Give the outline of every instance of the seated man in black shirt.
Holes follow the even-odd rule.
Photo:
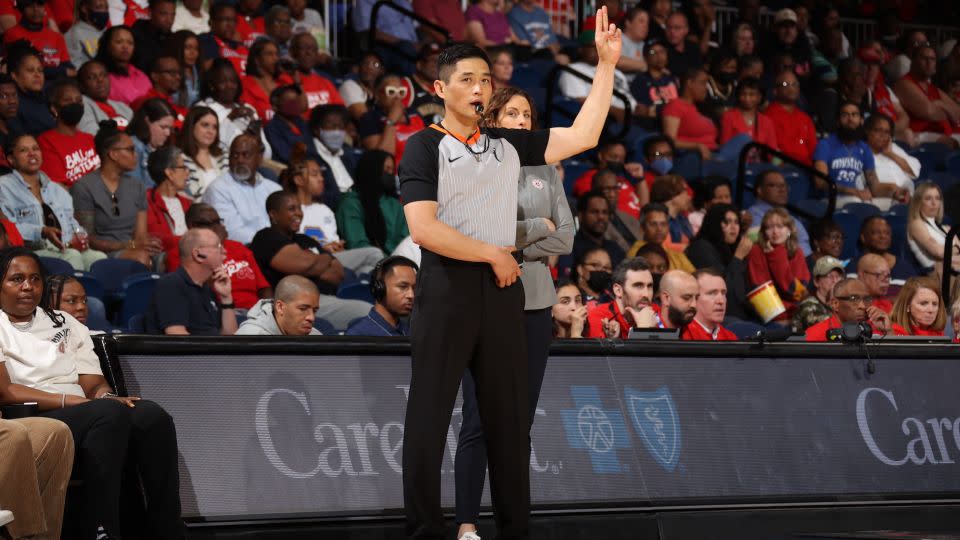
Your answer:
[[[181,265],[177,270],[160,278],[156,285],[151,303],[145,315],[145,328],[148,333],[172,335],[233,335],[237,329],[237,324],[232,295],[231,279],[223,264],[226,253],[217,234],[210,229],[194,228],[187,231],[180,240],[179,246]]]
[[[271,194],[266,201],[266,209],[272,225],[256,233],[250,245],[256,260],[267,280],[275,287],[280,280],[287,275],[300,275],[312,280],[317,286],[321,294],[320,303],[316,316],[326,320],[339,330],[345,329],[351,321],[367,315],[371,305],[364,301],[340,299],[335,296],[338,287],[344,279],[344,269],[340,262],[329,253],[312,237],[298,233],[303,215],[301,207],[296,195],[288,192],[280,191]]]

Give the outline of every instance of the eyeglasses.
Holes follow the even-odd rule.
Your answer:
[[[861,303],[865,306],[871,305],[873,301],[873,297],[871,296],[848,295],[846,296],[836,296],[837,300],[849,302],[856,305]]]
[[[111,193],[112,208],[112,212],[115,217],[120,216],[120,211],[118,198],[116,193]]]
[[[799,87],[799,82],[795,81],[791,82],[785,81],[781,81],[783,82],[778,83],[778,86],[786,88],[787,87]],[[791,68],[784,68],[787,69],[793,69]]]
[[[655,158],[660,157],[665,157],[672,158],[674,154],[673,153],[672,151],[664,151],[662,152],[658,151],[653,153],[653,157]]]
[[[876,272],[868,271],[864,270],[863,273],[874,277],[881,281],[890,281],[892,276],[890,272]]]
[[[387,86],[384,89],[385,95],[389,98],[399,97],[400,98],[406,98],[409,90],[405,87]]]

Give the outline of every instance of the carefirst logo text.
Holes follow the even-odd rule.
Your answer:
[[[867,388],[860,392],[856,405],[856,416],[861,435],[872,455],[884,464],[891,466],[901,466],[910,463],[917,465],[930,464],[950,464],[955,463],[950,454],[950,448],[960,457],[960,418],[926,418],[906,417],[900,423],[897,435],[890,435],[891,425],[881,425],[877,422],[871,423],[867,413],[868,408],[876,418],[884,408],[894,411],[899,411],[893,392],[879,388]],[[883,441],[897,440],[897,444],[884,444],[883,450],[878,443],[877,438]]]

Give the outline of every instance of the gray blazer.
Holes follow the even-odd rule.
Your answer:
[[[518,199],[517,247],[523,250],[524,261],[521,279],[525,293],[525,310],[536,310],[552,307],[556,302],[556,293],[547,261],[548,256],[570,254],[573,246],[574,222],[562,183],[553,165],[522,167],[520,176]],[[548,228],[544,219],[548,219],[556,225],[556,230],[551,232]]]

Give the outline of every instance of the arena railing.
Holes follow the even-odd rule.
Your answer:
[[[592,85],[593,79],[565,65],[556,64],[548,74],[546,80],[546,101],[544,123],[544,127],[548,128],[552,126],[553,113],[554,109],[554,99],[556,96],[556,88],[559,76],[562,71],[567,73]],[[615,136],[619,140],[623,140],[630,129],[630,121],[625,121],[620,125],[619,130]],[[613,95],[619,98],[625,103],[629,103],[629,97],[614,88]]]
[[[752,149],[756,149],[773,156],[809,174],[811,178],[817,177],[825,181],[828,187],[828,198],[826,212],[820,216],[813,215],[805,209],[800,208],[788,203],[787,206],[792,212],[816,221],[832,216],[836,208],[837,188],[835,181],[831,177],[800,161],[778,150],[757,142],[751,142],[744,146],[741,151],[738,160],[737,182],[735,189],[735,205],[739,208],[743,206],[744,191],[746,187],[746,172],[747,160]],[[755,190],[755,186],[750,186],[751,190]]]
[[[448,29],[429,20],[421,16],[413,11],[400,6],[389,0],[380,0],[374,4],[371,13],[370,22],[370,26],[367,33],[367,38],[368,46],[372,49],[374,44],[378,42],[376,38],[377,20],[381,7],[392,9],[416,21],[420,24],[435,30],[445,36],[445,41],[450,41],[451,36]],[[409,58],[411,61],[415,60],[414,56]],[[404,54],[401,50],[396,52]]]
[[[944,242],[943,263],[941,290],[941,294],[946,308],[949,314],[951,309],[953,298],[952,282],[956,276],[960,275],[960,271],[956,270],[953,265],[954,251],[954,245],[960,231],[960,227],[953,226],[947,234]]]

